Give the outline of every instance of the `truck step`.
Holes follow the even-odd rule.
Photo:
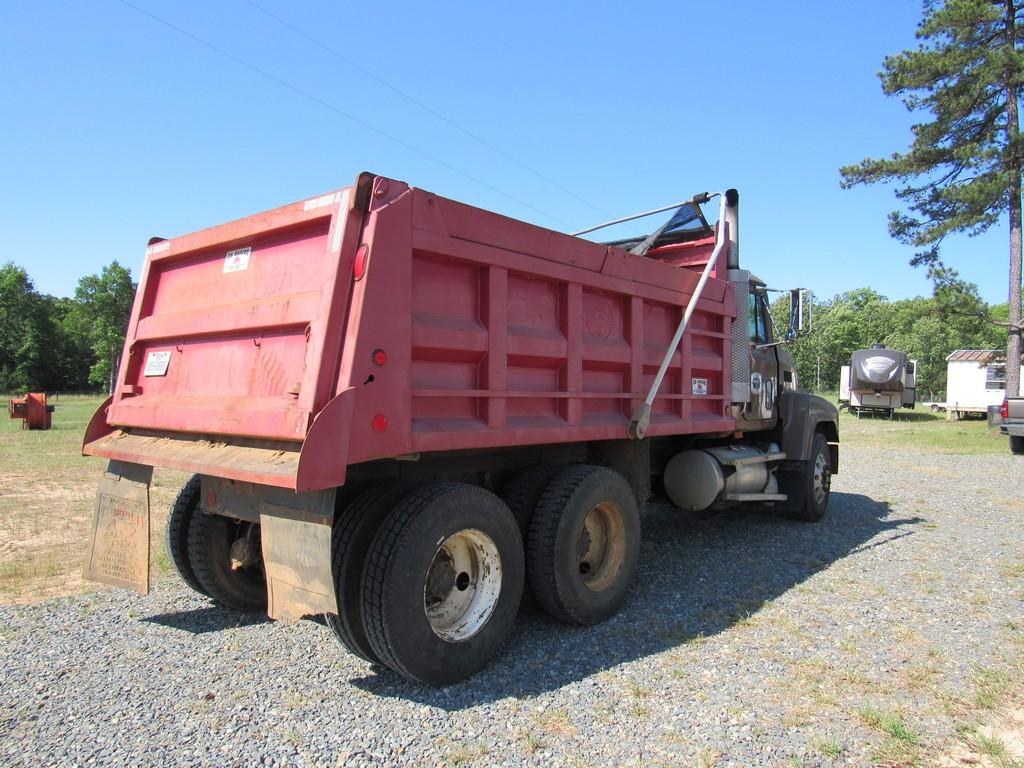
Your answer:
[[[785,501],[789,498],[786,494],[756,493],[735,493],[731,494],[725,494],[722,498],[727,501],[745,502],[766,501]]]

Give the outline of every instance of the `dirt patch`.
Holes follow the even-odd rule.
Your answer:
[[[82,435],[90,417],[103,399],[79,397],[57,399],[53,429],[46,432],[20,430],[17,422],[4,423],[0,430],[0,461],[6,470],[0,477],[0,604],[21,604],[51,597],[91,591],[99,587],[83,581],[81,571],[92,515],[97,483],[105,465],[104,459],[80,456]],[[167,560],[163,542],[163,528],[168,508],[189,475],[179,472],[156,470],[151,491],[152,525],[152,561],[158,570],[165,567]]]
[[[979,766],[983,768],[1018,768],[1024,764],[1024,708],[1016,707],[1000,713],[987,724],[979,727],[972,732],[964,735],[963,739],[950,754],[944,757],[938,764],[943,768],[951,768],[965,766]]]

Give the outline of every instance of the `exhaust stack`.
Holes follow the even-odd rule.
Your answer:
[[[728,226],[729,238],[729,251],[727,263],[728,270],[739,269],[739,247],[738,238],[739,194],[736,189],[728,189],[725,194],[726,201],[725,220]]]
[[[729,241],[728,266],[728,280],[733,283],[735,291],[737,316],[732,326],[731,355],[732,374],[731,401],[735,404],[744,404],[750,401],[750,379],[751,367],[748,330],[750,279],[750,273],[739,268],[738,220],[739,194],[736,189],[728,189],[725,194],[724,219],[727,224]]]

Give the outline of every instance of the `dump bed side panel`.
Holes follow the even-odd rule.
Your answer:
[[[397,454],[499,446],[623,438],[632,409],[643,400],[699,277],[697,271],[655,261],[520,222],[391,182],[384,193],[374,195],[364,239],[371,249],[365,277],[355,284],[340,389],[351,388],[356,398],[349,450],[350,463]],[[731,373],[728,347],[735,308],[732,288],[726,281],[712,277],[655,402],[650,435],[727,431],[736,427],[728,408]],[[383,366],[373,363],[373,352],[382,349],[388,361]]]
[[[180,238],[153,243],[135,305],[116,393],[90,424],[85,451],[131,462],[164,466],[307,491],[344,484],[347,464],[424,452],[622,438],[632,410],[643,400],[707,258],[676,266],[558,233],[445,199],[392,180],[364,175],[355,187]],[[730,331],[735,312],[734,292],[719,269],[710,280],[665,378],[648,435],[729,432],[736,426],[729,414]]]

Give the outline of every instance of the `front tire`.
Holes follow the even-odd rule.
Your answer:
[[[804,486],[803,503],[795,515],[798,519],[808,522],[818,522],[823,519],[826,513],[830,495],[831,475],[831,459],[827,441],[823,433],[817,432],[813,439],[810,455],[803,468],[801,479]]]
[[[428,685],[445,686],[467,678],[484,668],[507,639],[517,614],[523,589],[524,555],[518,526],[507,506],[496,495],[475,486],[452,483],[431,483],[405,497],[382,524],[370,546],[363,574],[363,617],[371,647],[384,664],[405,677]]]
[[[578,465],[565,468],[546,488],[532,520],[527,545],[527,564],[533,594],[544,611],[554,618],[583,625],[597,624],[616,612],[625,598],[637,564],[641,535],[638,507],[632,489],[621,475],[605,467]]]

